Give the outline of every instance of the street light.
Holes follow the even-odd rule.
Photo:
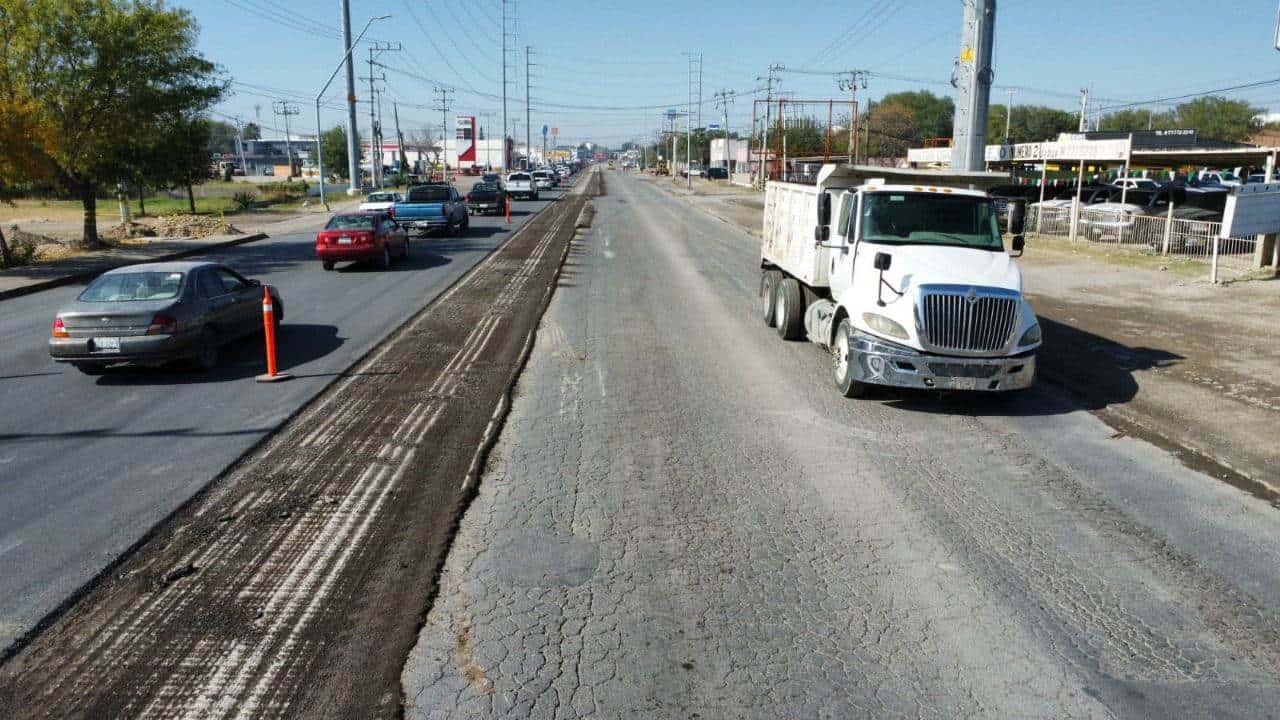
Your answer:
[[[359,34],[347,49],[338,65],[315,98],[315,111],[317,127],[316,143],[317,147],[317,166],[319,178],[319,186],[321,198],[326,211],[330,210],[325,189],[322,144],[322,131],[320,113],[321,101],[328,88],[347,62],[354,49],[359,43],[373,22],[388,19],[392,16],[388,14],[379,16],[371,17]]]

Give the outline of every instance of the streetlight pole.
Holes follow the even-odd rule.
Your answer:
[[[354,42],[349,41],[349,13],[347,0],[343,0],[344,22],[344,38],[346,49],[343,58],[315,98],[315,110],[317,133],[316,137],[317,151],[317,166],[321,199],[327,212],[330,209],[325,192],[322,146],[322,130],[320,114],[320,106],[323,97],[339,72],[345,67],[347,72],[349,104],[348,127],[348,161],[352,184],[348,191],[349,196],[358,193],[358,159],[355,153],[355,127],[354,78],[350,58],[355,45],[359,43],[373,22],[391,18],[390,14],[370,18]]]

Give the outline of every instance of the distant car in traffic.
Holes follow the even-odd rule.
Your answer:
[[[400,193],[390,192],[378,192],[369,194],[359,206],[359,210],[366,212],[377,211],[390,212],[394,205],[403,199]]]
[[[729,175],[728,170],[722,167],[715,167],[707,169],[706,176],[709,179],[728,179]]]
[[[484,173],[481,178],[481,183],[490,183],[502,185],[502,179],[500,175],[495,173]]]
[[[465,234],[469,231],[469,217],[466,202],[453,186],[442,184],[428,184],[409,188],[404,200],[396,204],[394,211],[396,222],[407,231],[414,231],[421,235],[434,231],[441,231],[444,235]]]
[[[472,214],[480,213],[489,214],[502,213],[507,203],[506,193],[499,184],[483,182],[475,185],[466,197],[468,212]]]
[[[531,174],[524,172],[516,172],[508,175],[504,184],[507,195],[513,198],[521,198],[539,200],[539,188]]]
[[[545,170],[536,170],[531,173],[534,183],[539,190],[544,189],[551,189],[554,184],[551,173]]]
[[[322,230],[317,234],[315,247],[316,253],[326,271],[333,270],[338,262],[371,262],[385,270],[390,268],[393,258],[403,259],[409,257],[410,247],[408,236],[404,229],[387,212],[370,212],[366,213],[343,213],[334,215]]]
[[[207,262],[167,262],[127,266],[104,273],[88,285],[73,302],[56,313],[48,346],[53,361],[71,364],[85,374],[96,375],[113,365],[127,363],[154,366],[178,360],[193,359],[201,369],[213,369],[218,363],[220,345],[263,330],[263,283],[243,277],[225,265]],[[284,318],[284,305],[276,288],[266,287],[272,298],[274,322],[278,325]]]

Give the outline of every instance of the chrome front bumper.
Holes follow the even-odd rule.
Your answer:
[[[1036,365],[1035,352],[1031,351],[1013,356],[986,358],[959,357],[927,354],[907,347],[889,343],[873,336],[860,332],[855,334],[850,350],[849,362],[855,379],[863,383],[906,388],[994,392],[1024,389],[1034,384]]]

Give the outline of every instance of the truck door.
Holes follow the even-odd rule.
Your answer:
[[[845,191],[840,193],[835,204],[838,209],[836,213],[830,252],[829,283],[833,297],[838,298],[851,287],[853,276],[854,247],[857,235],[857,230],[859,193]]]

